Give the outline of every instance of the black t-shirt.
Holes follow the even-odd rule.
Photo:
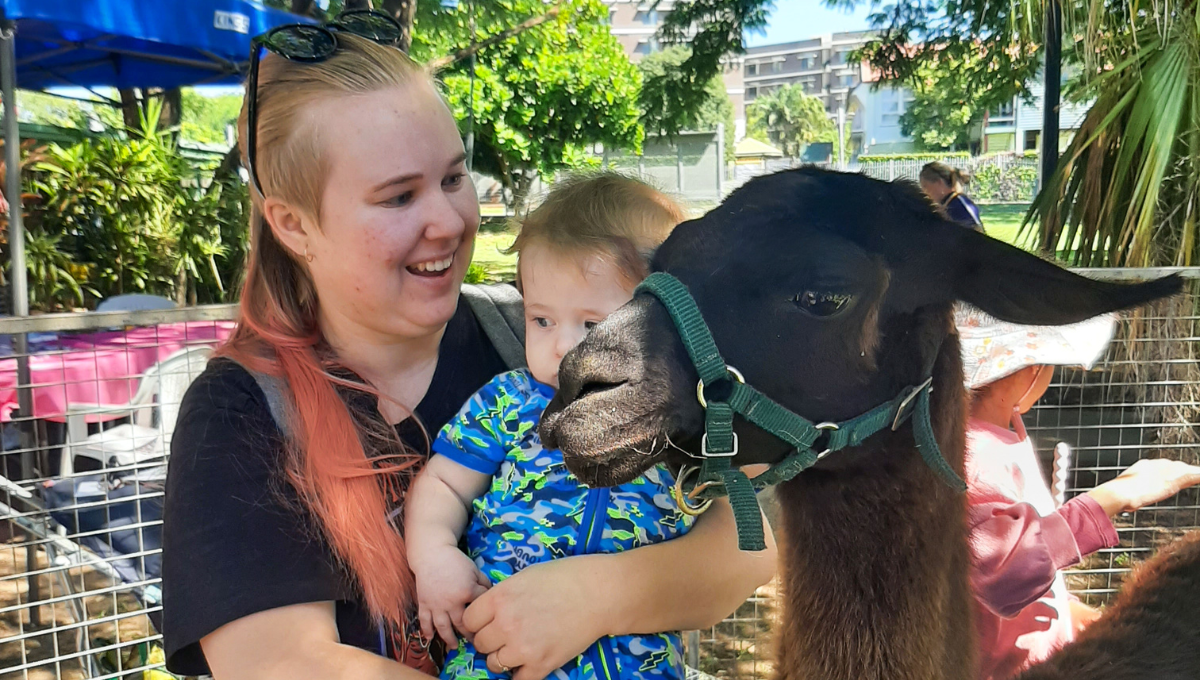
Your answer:
[[[195,381],[184,398],[173,435],[164,513],[163,590],[163,632],[169,670],[186,676],[210,673],[198,641],[223,625],[257,612],[289,605],[330,600],[337,602],[337,621],[341,642],[379,653],[390,653],[354,587],[336,565],[329,548],[300,506],[282,471],[283,442],[258,383],[238,363],[216,358]],[[464,302],[448,325],[440,345],[438,363],[429,390],[414,412],[432,436],[455,415],[463,403],[487,381],[507,368]],[[428,450],[420,426],[410,418],[396,426],[401,438],[417,451]],[[382,570],[399,566],[379,565]]]

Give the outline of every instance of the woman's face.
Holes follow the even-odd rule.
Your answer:
[[[320,103],[310,114],[328,167],[316,229],[306,229],[309,266],[319,299],[321,322],[326,332],[345,342],[344,334],[373,335],[379,341],[418,337],[439,331],[455,312],[461,283],[469,265],[479,221],[479,208],[473,184],[466,170],[464,149],[451,114],[427,82]]]
[[[920,185],[923,191],[933,200],[940,204],[951,191],[951,187],[945,182],[939,179],[920,178]]]

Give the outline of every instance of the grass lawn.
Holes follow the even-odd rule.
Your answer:
[[[506,231],[489,231],[480,231],[477,237],[473,262],[487,269],[489,280],[511,280],[515,277],[516,257],[501,252],[512,244],[516,234]],[[1027,249],[1032,246],[1028,237],[1018,242],[1018,235],[1023,217],[1028,209],[1028,204],[979,205],[986,232],[995,238]]]
[[[1018,235],[1025,214],[1029,208],[1029,204],[996,204],[992,205],[979,205],[981,216],[987,234],[995,238],[1029,250],[1032,246],[1030,235],[1018,242]]]
[[[476,238],[473,262],[480,265],[486,269],[490,280],[511,280],[515,277],[516,261],[515,255],[506,255],[502,251],[511,245],[515,237],[514,233],[503,231],[481,231]]]

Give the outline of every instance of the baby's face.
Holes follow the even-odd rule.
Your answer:
[[[598,254],[568,255],[557,253],[537,242],[523,249],[520,260],[520,273],[523,290],[526,321],[526,358],[534,379],[557,388],[559,365],[564,355],[579,343],[591,328],[632,298],[633,287],[618,267],[608,258]]]

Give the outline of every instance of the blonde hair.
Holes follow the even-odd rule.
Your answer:
[[[674,201],[653,187],[637,179],[613,172],[579,173],[557,182],[542,204],[530,213],[521,224],[520,232],[508,252],[519,254],[531,244],[537,243],[563,254],[601,254],[615,258],[615,263],[632,284],[639,283],[648,273],[649,256],[666,238],[674,227],[686,218],[684,210]]]
[[[284,379],[292,397],[292,415],[285,457],[286,476],[305,508],[315,517],[335,556],[361,592],[368,609],[375,618],[403,629],[413,586],[402,536],[389,518],[392,505],[401,499],[404,485],[423,457],[405,448],[391,428],[364,413],[351,411],[335,386],[377,395],[373,388],[332,375],[342,368],[321,334],[318,324],[318,301],[312,278],[302,259],[277,240],[263,216],[262,196],[253,191],[250,248],[240,304],[240,322],[229,343],[220,351],[251,369]],[[327,100],[397,88],[433,86],[429,76],[400,50],[340,32],[338,49],[326,62],[299,64],[271,54],[262,59],[259,72],[257,95],[257,173],[265,195],[280,197],[317,218],[328,165],[317,122],[310,117],[312,105]],[[237,125],[245,164],[248,111],[244,103]]]

